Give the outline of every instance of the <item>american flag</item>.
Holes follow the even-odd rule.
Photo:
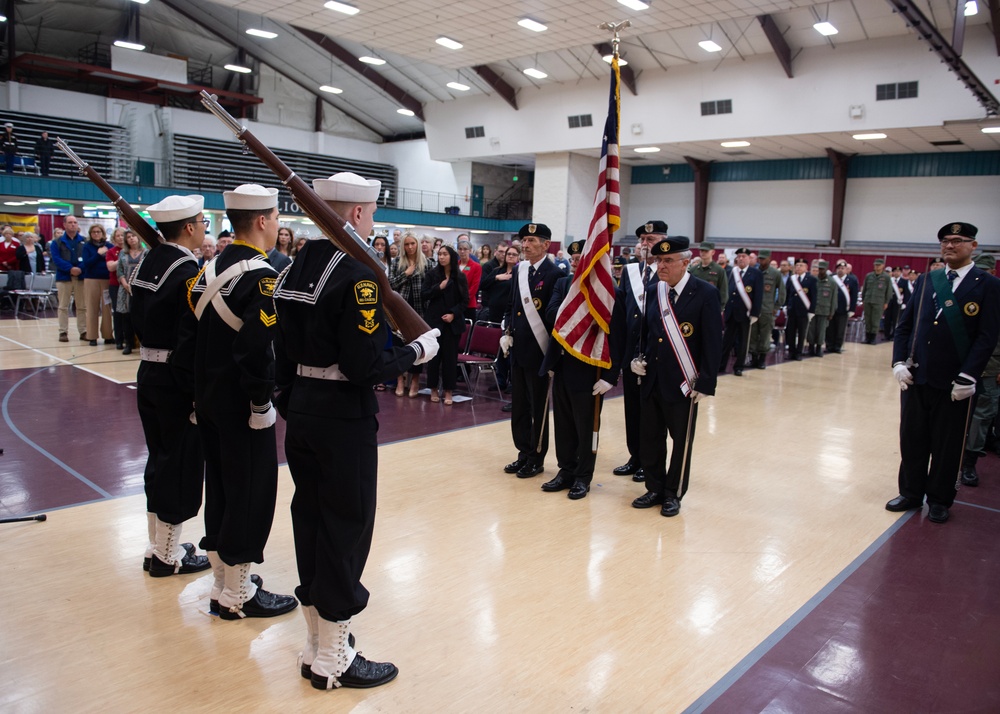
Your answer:
[[[620,74],[618,59],[616,55],[612,62],[612,68],[608,117],[605,126],[593,216],[579,263],[570,288],[558,311],[552,335],[570,354],[587,363],[605,368],[611,367],[610,352],[607,338],[614,302],[614,285],[611,268],[610,247],[613,234],[620,226],[619,140]]]

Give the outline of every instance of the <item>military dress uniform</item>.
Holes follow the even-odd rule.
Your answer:
[[[762,271],[763,283],[763,293],[758,321],[751,326],[750,333],[749,353],[752,357],[750,366],[760,369],[765,369],[767,356],[770,349],[775,320],[776,311],[784,306],[786,297],[784,281],[778,269],[766,264],[766,267],[757,266]],[[771,251],[763,250],[759,254],[759,258],[766,263],[771,255]]]
[[[144,476],[149,542],[144,562],[145,569],[154,577],[202,571],[210,567],[207,557],[195,555],[192,543],[180,543],[182,523],[196,516],[201,506],[204,477],[204,461],[199,434],[190,417],[194,408],[194,364],[196,320],[187,302],[187,288],[198,273],[197,260],[190,250],[172,241],[153,246],[131,277],[131,319],[141,343],[136,392],[138,410],[148,450]],[[149,208],[151,217],[161,223],[196,217],[202,211],[203,197],[172,196]]]
[[[676,516],[688,486],[698,407],[681,389],[686,378],[665,330],[661,316],[657,284],[648,288],[645,317],[648,343],[646,348],[641,387],[642,407],[641,424],[642,464],[645,475],[646,493],[633,501],[633,508],[646,508],[662,504],[661,515]],[[715,395],[718,366],[722,358],[723,331],[717,290],[706,282],[695,279],[688,272],[676,285],[672,310],[698,373],[692,389],[700,395]],[[654,256],[687,250],[687,242],[668,237],[653,247]],[[668,438],[670,458],[667,464]],[[735,299],[742,306],[742,300],[736,295]]]
[[[897,278],[890,277],[890,296],[884,314],[884,330],[887,341],[893,339],[895,325],[898,321],[901,310],[901,305],[894,286],[898,287],[902,298],[902,305],[906,304],[910,298],[911,292],[909,281],[901,277]]]
[[[871,344],[875,343],[885,305],[888,303],[892,289],[889,275],[883,271],[879,274],[874,271],[867,274],[863,284],[862,293],[866,339],[866,343]],[[885,263],[879,258],[874,264],[880,265]]]
[[[590,489],[596,461],[593,445],[595,399],[599,401],[598,412],[603,408],[603,395],[617,384],[620,365],[621,348],[616,342],[620,337],[624,322],[621,304],[616,302],[606,338],[609,342],[610,367],[601,369],[578,358],[567,350],[555,339],[551,339],[542,368],[543,372],[552,372],[552,399],[556,456],[559,470],[555,478],[542,485],[542,491],[553,492],[569,489],[568,497],[573,500],[584,498]],[[558,279],[548,309],[547,321],[554,324],[559,308],[569,291],[573,276],[566,276]]]
[[[763,275],[756,266],[748,266],[742,273],[743,288],[750,299],[751,305],[749,311],[740,295],[735,276],[739,272],[739,268],[734,268],[729,278],[729,296],[723,315],[725,329],[722,352],[718,373],[725,373],[730,354],[736,351],[736,355],[733,370],[736,376],[742,375],[745,356],[748,352],[751,322],[755,322],[760,315],[763,298]],[[747,250],[741,247],[737,252]]]
[[[807,339],[811,356],[823,357],[822,345],[826,335],[827,327],[837,308],[837,296],[838,288],[828,273],[824,278],[823,273],[828,267],[828,262],[824,260],[819,263],[822,276],[816,279],[814,303],[814,316],[808,327],[808,334]]]
[[[826,341],[827,352],[838,353],[842,351],[846,333],[847,324],[857,302],[858,289],[855,285],[845,279],[841,279],[839,285],[835,276],[830,276],[836,287],[835,293],[837,300],[837,306],[827,328]]]
[[[701,263],[697,266],[690,266],[687,271],[694,276],[715,286],[719,293],[721,310],[724,310],[729,297],[729,278],[730,272],[722,268],[717,262],[713,260],[707,264]],[[698,248],[705,251],[714,250],[714,244],[709,242],[702,242]]]
[[[789,352],[789,357],[796,360],[800,360],[804,348],[810,317],[815,311],[816,286],[817,280],[810,273],[806,272],[798,277],[804,296],[809,302],[808,307],[796,289],[791,275],[786,279],[786,305],[787,309],[786,332],[786,342]]]
[[[910,303],[903,309],[893,343],[893,368],[901,389],[899,496],[886,503],[886,510],[902,511],[921,507],[925,496],[929,506],[929,519],[935,522],[946,522],[956,494],[956,483],[965,442],[967,418],[973,405],[975,386],[995,350],[1000,334],[1000,280],[973,265],[971,260],[962,268],[934,270],[917,279]],[[946,224],[938,234],[939,240],[951,236],[975,239],[976,227],[965,223]],[[912,352],[912,364],[907,360]]]
[[[533,477],[544,470],[544,461],[548,448],[548,432],[546,396],[549,388],[549,378],[546,372],[540,372],[548,339],[544,347],[538,343],[525,311],[535,309],[542,320],[545,336],[550,335],[553,325],[548,319],[548,307],[556,282],[562,275],[560,269],[544,255],[535,266],[522,261],[512,271],[512,300],[504,321],[514,342],[510,348],[512,397],[511,428],[514,445],[518,452],[517,459],[505,467],[506,473],[515,473],[522,478]],[[545,224],[528,224],[520,230],[549,239],[551,233]],[[528,271],[528,295],[522,295],[519,276],[522,271]]]

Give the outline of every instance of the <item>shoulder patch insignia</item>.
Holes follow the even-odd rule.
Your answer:
[[[980,310],[980,306],[975,302],[969,302],[964,305],[963,310],[966,315],[972,317],[978,314]]]
[[[692,336],[694,332],[693,324],[689,322],[682,322],[679,326],[681,332],[684,337],[687,338]]]
[[[374,281],[368,280],[363,280],[356,283],[354,287],[355,295],[357,304],[362,305],[367,305],[376,304],[378,300],[378,286]]]
[[[376,310],[377,309],[373,308],[369,310],[359,310],[361,322],[358,326],[359,329],[367,334],[371,334],[380,326],[374,319]]]
[[[259,316],[261,321],[265,326],[269,327],[273,327],[276,323],[276,314],[269,315],[263,310],[259,310]]]
[[[262,294],[269,297],[273,296],[276,284],[276,278],[268,277],[261,278],[258,285],[261,293]]]
[[[770,292],[773,290],[773,286],[769,283],[764,285],[764,291],[766,292]]]

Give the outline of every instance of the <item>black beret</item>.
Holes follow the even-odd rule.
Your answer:
[[[971,239],[975,239],[978,232],[978,228],[972,224],[957,222],[955,223],[950,223],[944,226],[938,231],[937,238],[940,241],[949,235],[953,235]]]
[[[689,250],[690,243],[689,238],[682,236],[664,238],[655,243],[652,248],[651,252],[652,256],[673,254]]]
[[[540,223],[528,223],[521,227],[518,233],[518,237],[521,238],[531,235],[547,240],[551,239],[552,232],[547,225]]]
[[[578,255],[582,253],[584,247],[585,241],[583,240],[579,240],[570,243],[567,247],[567,251],[569,255]]]
[[[613,266],[623,266],[627,264],[626,260],[623,256],[619,255],[613,259]]]
[[[745,248],[739,248],[735,250],[735,255],[741,255],[739,254],[749,255],[750,251],[749,249]]]
[[[651,235],[666,235],[668,231],[668,227],[665,222],[658,220],[652,220],[638,227],[635,232],[637,237],[648,234]]]

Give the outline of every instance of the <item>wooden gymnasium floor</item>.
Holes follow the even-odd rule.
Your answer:
[[[983,486],[962,491],[948,525],[929,524],[924,513],[889,514],[882,504],[896,494],[898,393],[889,369],[889,345],[848,345],[848,352],[721,378],[717,395],[701,408],[690,489],[679,518],[629,508],[642,487],[609,471],[624,460],[622,399],[606,401],[596,480],[588,498],[577,502],[538,489],[555,471],[554,451],[548,455],[546,476],[520,481],[500,469],[515,456],[499,402],[482,398],[451,407],[382,394],[379,509],[374,545],[364,580],[372,595],[370,605],[351,625],[364,655],[397,663],[399,678],[381,689],[317,692],[297,675],[296,660],[305,629],[298,612],[272,620],[221,621],[206,614],[210,575],[148,579],[140,570],[146,535],[141,480],[144,453],[132,388],[137,362],[107,347],[57,343],[55,319],[0,321],[1,446],[0,517],[49,511],[48,521],[0,525],[0,710],[7,712],[257,711],[456,712],[901,712],[1000,711],[1000,626],[998,622],[1000,490],[996,455],[980,462]],[[282,466],[275,522],[260,573],[268,589],[288,594],[296,583],[289,510],[292,482]],[[188,523],[184,540],[199,541],[203,525]]]

